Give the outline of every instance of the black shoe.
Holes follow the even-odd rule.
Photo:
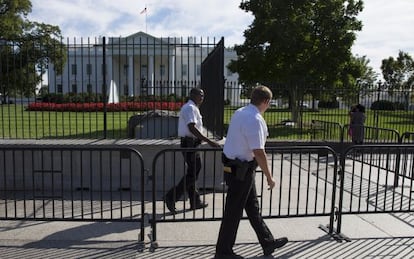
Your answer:
[[[166,204],[166,206],[171,213],[176,214],[177,212],[175,207],[175,203],[173,198],[171,197],[169,196],[171,195],[166,195],[164,199],[164,200]]]
[[[215,255],[214,259],[244,259],[244,257],[236,254],[234,253],[230,254],[215,254]]]
[[[206,208],[208,205],[208,203],[204,203],[200,202],[200,203],[195,204],[197,205],[190,205],[190,210],[194,210]]]
[[[266,256],[271,255],[275,250],[276,249],[281,247],[285,245],[288,241],[289,240],[285,237],[282,238],[276,239],[271,243],[271,244],[264,248],[263,248],[265,257]]]

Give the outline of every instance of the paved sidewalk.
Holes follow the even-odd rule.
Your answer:
[[[0,221],[0,258],[158,258],[213,258],[216,240],[220,221],[207,222],[161,223],[157,225],[157,243],[159,247],[152,252],[150,248],[150,241],[147,235],[144,245],[138,242],[139,228],[135,223],[72,222]],[[277,219],[265,220],[276,237],[285,236],[289,237],[289,243],[284,247],[274,252],[273,258],[414,258],[414,214],[398,214],[352,215],[343,217],[342,233],[351,238],[351,242],[336,242],[317,226],[326,225],[328,221],[327,217]],[[247,220],[243,220],[240,226],[235,248],[237,253],[247,258],[265,258],[255,236]],[[146,234],[150,233],[150,228],[146,227]]]

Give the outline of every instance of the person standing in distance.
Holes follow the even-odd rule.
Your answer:
[[[280,248],[289,241],[286,237],[275,239],[261,216],[260,211],[255,184],[255,170],[258,165],[261,168],[266,178],[269,187],[274,189],[275,183],[268,166],[267,157],[265,150],[265,144],[268,133],[267,125],[262,115],[268,108],[272,97],[272,92],[267,86],[257,86],[252,90],[250,104],[237,110],[232,117],[229,126],[223,150],[224,178],[228,187],[227,192],[224,214],[222,220],[217,241],[215,259],[238,258],[244,258],[232,252],[235,242],[238,228],[244,209],[262,247],[265,256],[272,254],[276,248]]]
[[[200,145],[204,141],[213,147],[221,147],[218,143],[206,137],[203,132],[203,128],[202,117],[200,113],[199,107],[202,103],[204,99],[204,91],[199,88],[192,88],[190,92],[190,97],[186,104],[183,105],[180,111],[178,125],[178,134],[181,139],[180,147],[185,148],[194,148]],[[201,167],[201,160],[199,152],[190,152],[184,151],[183,154],[187,167],[187,171],[178,184],[170,189],[165,196],[165,202],[168,209],[171,213],[176,213],[175,202],[187,191],[190,202],[190,209],[192,210],[204,208],[208,206],[208,204],[201,201],[199,193],[197,189],[196,183]]]
[[[362,104],[358,104],[354,106],[353,105],[353,109],[350,112],[350,130],[351,134],[352,142],[357,145],[363,144],[364,138],[364,133],[365,129],[364,125],[365,121],[365,108]]]

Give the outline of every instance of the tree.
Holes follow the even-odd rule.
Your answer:
[[[245,41],[242,45],[236,45],[235,49],[238,55],[238,60],[231,62],[228,68],[233,72],[237,72],[241,81],[247,85],[259,82],[271,86],[278,84],[284,85],[289,95],[292,111],[292,121],[299,121],[298,102],[305,93],[310,92],[313,88],[332,89],[341,79],[352,58],[351,48],[356,37],[354,32],[361,30],[363,24],[355,18],[363,8],[362,0],[331,0],[327,1],[317,0],[251,0],[241,2],[240,8],[255,15],[254,21],[244,33]]]
[[[377,75],[374,71],[372,67],[369,66],[369,59],[366,58],[366,56],[358,57],[360,56],[352,56],[351,59],[341,72],[338,83],[338,87],[341,91],[341,96],[344,102],[350,105],[352,104],[359,103],[361,95],[368,95],[372,93],[372,90],[377,77]]]
[[[66,52],[62,43],[62,37],[59,27],[47,24],[29,21],[26,16],[31,12],[31,4],[30,0],[0,0],[0,89],[4,103],[6,100],[7,96],[20,94],[27,97],[32,96],[35,92],[36,86],[42,81],[42,76],[47,70],[47,63],[52,62],[56,64],[57,72],[61,74],[66,57]]]
[[[389,90],[395,90],[412,91],[414,87],[414,62],[412,57],[407,53],[400,50],[398,56],[395,60],[392,56],[387,59],[383,59],[382,62],[381,68],[383,76]]]

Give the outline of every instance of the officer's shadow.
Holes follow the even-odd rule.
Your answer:
[[[104,242],[102,241],[115,240],[114,238],[105,238],[107,235],[124,233],[130,231],[136,231],[137,235],[135,236],[136,240],[130,240],[139,245],[137,241],[139,237],[139,225],[135,222],[92,222],[90,223],[81,223],[82,225],[73,227],[58,231],[39,240],[25,244],[24,248],[67,248],[78,245],[87,244],[96,244]]]

